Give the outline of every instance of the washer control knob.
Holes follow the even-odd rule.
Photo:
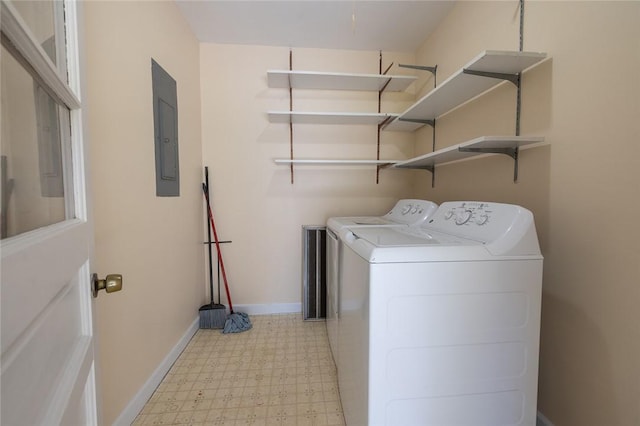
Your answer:
[[[404,215],[408,214],[411,210],[413,205],[409,204],[405,206],[404,206],[401,212]]]
[[[488,222],[489,217],[487,213],[482,212],[476,219],[475,221],[477,225],[483,225]]]
[[[465,210],[461,212],[459,212],[456,216],[455,223],[458,225],[462,225],[468,222],[472,215],[472,211],[470,210]]]

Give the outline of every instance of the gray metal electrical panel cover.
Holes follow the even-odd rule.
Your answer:
[[[156,176],[156,196],[180,196],[179,171],[178,128],[177,87],[176,81],[156,62],[152,59],[153,110],[154,118],[154,133]]]

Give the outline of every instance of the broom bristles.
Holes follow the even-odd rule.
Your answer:
[[[225,306],[220,304],[208,304],[203,306],[199,309],[200,319],[199,325],[201,329],[223,329],[227,318],[227,312]]]

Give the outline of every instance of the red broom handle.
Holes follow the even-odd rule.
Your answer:
[[[210,205],[208,194],[207,194],[205,185],[203,183],[203,189],[207,203],[207,207],[209,219],[210,220],[214,236],[218,259],[220,263],[225,289],[230,308],[230,314],[234,313],[228,285],[226,273],[222,256],[220,246],[219,240],[216,229],[212,212]]]

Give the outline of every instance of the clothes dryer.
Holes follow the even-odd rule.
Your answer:
[[[432,217],[420,227],[343,229],[341,235],[344,245],[339,331],[338,378],[343,409],[347,425],[498,425],[535,425],[542,273],[543,258],[540,253],[532,213],[522,207],[504,204],[479,202],[449,202],[442,204]]]
[[[339,286],[341,245],[338,235],[344,228],[358,228],[371,226],[386,227],[395,227],[414,226],[422,223],[437,210],[437,204],[426,200],[410,199],[400,199],[389,212],[382,216],[332,217],[327,220],[327,244],[326,248],[327,264],[327,306],[326,319],[327,329],[330,346],[334,360],[337,364],[338,345],[337,340],[340,284]]]

